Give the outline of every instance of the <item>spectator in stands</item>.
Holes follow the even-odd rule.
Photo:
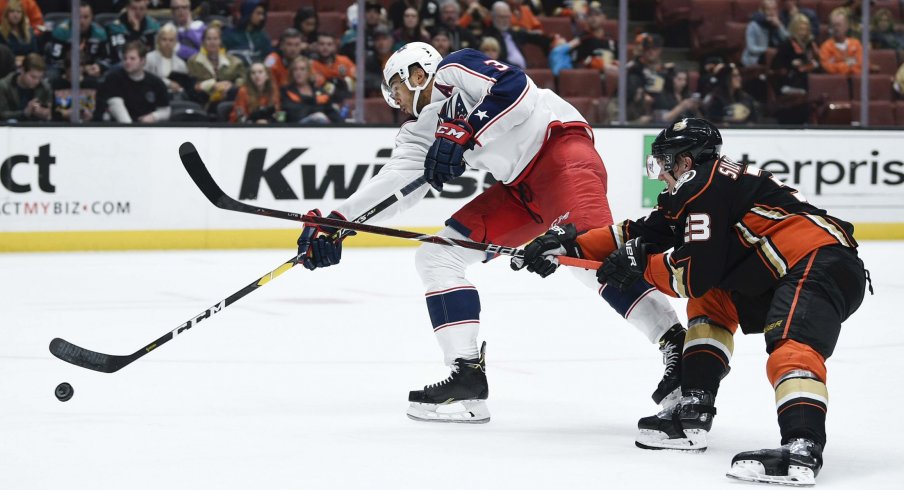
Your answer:
[[[618,49],[616,41],[607,35],[604,28],[606,17],[598,3],[594,2],[587,10],[585,18],[586,31],[579,37],[579,41],[573,53],[576,63],[580,66],[596,69],[602,72],[607,72],[607,76],[617,76],[617,69],[618,65],[617,56]]]
[[[42,11],[35,0],[19,0],[24,14],[27,19],[32,30],[32,34],[39,35],[44,25]],[[0,0],[0,12],[6,11],[8,4],[13,0]]]
[[[312,69],[315,75],[326,81],[333,81],[338,80],[342,81],[349,90],[354,90],[354,86],[356,74],[356,66],[348,57],[337,53],[335,39],[329,34],[321,33],[318,38],[318,58],[312,62]]]
[[[178,31],[174,24],[168,22],[158,32],[156,40],[156,49],[147,54],[145,70],[163,80],[171,96],[182,93],[191,86],[187,86],[189,78],[187,64],[176,53]]]
[[[270,77],[277,88],[285,86],[289,81],[289,67],[294,59],[302,56],[303,38],[302,33],[294,28],[287,28],[280,37],[279,49],[269,54],[263,63],[269,68],[270,73]]]
[[[49,84],[44,78],[46,71],[46,65],[42,57],[35,53],[31,53],[23,60],[21,69],[10,73],[0,81],[0,121],[14,120],[19,121],[46,121],[51,119],[51,106],[52,94]]]
[[[202,38],[205,27],[204,21],[193,19],[189,0],[170,0],[170,6],[173,19],[173,23],[177,29],[177,38],[178,42],[177,55],[181,59],[186,61],[192,56],[198,53],[202,44]]]
[[[0,44],[0,78],[3,78],[16,70],[15,61],[15,57],[12,52],[7,46]]]
[[[243,57],[249,62],[263,60],[270,52],[272,48],[272,41],[264,29],[266,21],[266,4],[261,0],[242,0],[239,11],[239,17],[234,26],[225,30],[223,34],[222,44],[227,50]]]
[[[550,39],[542,35],[521,30],[513,30],[511,25],[512,19],[512,12],[510,7],[505,1],[498,1],[493,4],[491,13],[492,25],[485,29],[484,36],[493,37],[499,42],[501,52],[498,60],[523,68],[527,68],[527,61],[522,50],[525,43],[531,43],[540,46],[544,51],[548,51]]]
[[[160,25],[154,18],[147,15],[148,5],[148,0],[129,0],[126,9],[117,20],[107,25],[106,29],[110,42],[111,56],[114,62],[118,62],[122,60],[124,46],[130,41],[139,41],[143,43],[146,50],[153,46],[157,32],[159,31]]]
[[[166,85],[159,77],[145,71],[147,49],[141,41],[136,40],[128,42],[123,49],[123,57],[121,66],[110,70],[100,88],[98,110],[107,112],[114,121],[121,123],[139,122],[144,123],[166,122],[170,115],[169,97]]]
[[[280,105],[280,96],[277,88],[270,76],[270,72],[263,63],[256,62],[251,65],[249,72],[249,81],[239,88],[229,120],[231,122],[266,124],[273,122],[282,117]]]
[[[484,37],[481,41],[478,49],[492,59],[499,59],[501,54],[501,50],[500,45],[496,38],[490,37]]]
[[[468,30],[477,38],[485,37],[485,30],[490,24],[492,19],[492,15],[489,9],[481,4],[480,0],[463,0],[467,6],[464,13],[461,16],[458,22],[458,25]]]
[[[246,74],[244,64],[235,56],[226,53],[221,44],[221,30],[219,22],[213,21],[206,27],[202,40],[202,48],[198,53],[190,58],[187,64],[189,75],[196,80],[195,90],[208,96],[208,111],[213,110],[220,101],[233,98],[238,86],[243,85]]]
[[[814,39],[808,18],[804,14],[799,14],[789,23],[790,39],[779,46],[771,67],[773,72],[774,90],[778,97],[775,114],[776,120],[781,124],[802,124],[808,121],[810,114],[810,104],[807,96],[808,74],[820,71],[819,58],[819,51]]]
[[[898,53],[898,57],[901,58],[901,52],[904,51],[904,35],[900,28],[896,28],[894,17],[889,9],[885,8],[877,10],[872,18],[871,39],[873,49],[895,49]]]
[[[198,8],[198,16],[202,18],[211,15],[227,17],[233,14],[233,5],[236,3],[235,0],[202,0]]]
[[[644,91],[652,97],[661,92],[664,86],[665,79],[662,73],[661,63],[662,39],[658,34],[646,33],[641,33],[635,39],[637,54],[633,60],[628,63],[627,70],[627,78],[628,94],[636,94],[637,87],[641,87]]]
[[[848,36],[849,22],[847,13],[844,8],[837,8],[830,14],[830,22],[832,37],[823,42],[820,48],[820,62],[823,68],[827,73],[852,75],[860,75],[862,67],[862,45],[857,39]]]
[[[681,118],[699,118],[703,116],[700,111],[701,99],[700,93],[690,93],[688,70],[679,69],[673,67],[666,71],[664,90],[656,96],[652,106],[654,124],[669,124]]]
[[[759,11],[754,13],[746,29],[746,45],[741,59],[743,66],[753,66],[763,64],[763,60],[766,50],[771,47],[776,47],[788,39],[788,32],[779,17],[778,12],[777,0],[763,0]]]
[[[779,14],[782,22],[790,33],[790,24],[794,17],[800,14],[806,16],[810,24],[813,37],[816,38],[819,34],[819,20],[815,11],[809,8],[801,7],[799,5],[799,0],[784,0],[784,7]]]
[[[79,7],[80,16],[79,20],[81,48],[80,57],[83,69],[83,75],[88,78],[99,79],[102,74],[110,65],[110,50],[107,34],[103,27],[94,22],[92,8],[86,0],[82,0]],[[70,65],[69,60],[71,37],[69,21],[67,20],[57,25],[52,33],[48,49],[48,57],[58,74],[62,74],[64,67]]]
[[[394,53],[394,37],[388,28],[381,26],[376,29],[375,34],[375,51],[374,56],[367,57],[365,65],[365,97],[382,97],[382,92],[380,87],[383,79],[383,68],[387,60]]]
[[[513,30],[523,30],[539,34],[543,34],[542,25],[535,15],[534,15],[529,6],[523,4],[523,0],[505,0],[509,5],[512,12],[511,25]]]
[[[553,35],[552,46],[548,58],[549,66],[554,76],[558,76],[561,71],[565,69],[573,69],[572,50],[579,45],[580,41],[578,38],[568,41],[557,33]]]
[[[394,28],[398,29],[405,24],[405,14],[408,8],[413,8],[418,13],[421,21],[421,26],[429,30],[436,26],[440,10],[438,0],[397,0],[390,5],[388,14],[389,20]]]
[[[316,50],[317,36],[319,29],[319,19],[316,11],[311,7],[301,7],[296,13],[293,20],[293,27],[302,34],[302,54],[307,57],[313,56]]]
[[[52,120],[63,122],[70,121],[72,108],[71,77],[71,65],[66,65],[61,74],[50,81],[52,92]],[[98,80],[92,77],[82,77],[79,82],[80,118],[82,122],[92,121],[96,107],[96,98],[98,86]],[[80,72],[84,73],[86,70],[83,62]]]
[[[715,123],[725,125],[734,124],[757,123],[759,117],[755,99],[742,89],[742,76],[737,66],[731,62],[722,66],[716,74],[718,81],[713,91],[706,95],[703,102],[703,111],[706,118]]]
[[[431,38],[430,34],[422,27],[418,12],[415,8],[409,7],[404,12],[402,25],[393,32],[395,39],[395,48],[397,49],[411,42],[422,42],[429,43]]]
[[[10,0],[2,14],[2,18],[0,18],[0,44],[5,44],[11,49],[15,56],[17,66],[20,66],[26,55],[38,52],[38,47],[36,37],[31,29],[28,18],[24,15],[24,11],[20,0]]]
[[[429,43],[439,52],[442,57],[449,55],[452,51],[451,36],[448,30],[444,28],[437,28]]]
[[[626,104],[626,112],[625,121],[629,124],[649,124],[653,121],[652,110],[652,106],[655,98],[645,91],[643,86],[638,85],[633,87]],[[618,120],[619,113],[618,108],[618,102],[616,97],[611,97],[607,106],[607,117],[610,122],[614,122]]]
[[[315,76],[311,70],[309,60],[300,56],[291,63],[291,83],[281,90],[281,103],[286,115],[286,122],[299,123],[318,123],[341,122],[342,117],[332,104],[340,102],[334,98],[336,87],[329,82],[319,86],[315,81]]]
[[[461,7],[457,0],[440,0],[440,16],[437,25],[432,32],[434,35],[441,28],[447,31],[451,47],[451,51],[456,51],[465,48],[476,48],[478,44],[477,40],[473,34],[466,28],[459,25],[458,23],[461,17]]]
[[[776,94],[787,95],[805,95],[808,85],[808,74],[820,71],[819,50],[814,39],[808,17],[798,14],[789,24],[790,38],[778,47],[776,54],[771,66],[776,84],[775,88]]]
[[[364,35],[365,41],[365,57],[374,55],[374,30],[379,26],[386,26],[383,16],[383,9],[381,5],[373,1],[367,1],[365,4],[365,31]],[[350,29],[346,31],[341,40],[339,53],[351,59],[355,58],[356,43],[357,37],[357,25],[353,25]]]

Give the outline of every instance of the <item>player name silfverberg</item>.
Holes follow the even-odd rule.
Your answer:
[[[131,211],[131,201],[93,201],[89,202],[77,201],[7,201],[0,203],[0,216],[51,216],[68,215],[72,216],[79,215],[128,215]]]

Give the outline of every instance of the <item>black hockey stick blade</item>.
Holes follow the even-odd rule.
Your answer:
[[[49,348],[51,353],[56,357],[66,362],[91,370],[107,373],[112,373],[117,371],[126,365],[131,362],[128,356],[122,356],[103,354],[80,347],[65,340],[60,338],[54,338],[51,342]]]

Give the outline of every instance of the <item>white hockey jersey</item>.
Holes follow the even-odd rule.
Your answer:
[[[413,206],[425,195],[429,188],[426,184],[403,196],[402,189],[423,174],[426,154],[435,140],[435,131],[441,118],[466,119],[474,130],[475,148],[464,153],[464,158],[470,167],[487,170],[498,181],[509,185],[517,180],[538,154],[552,127],[569,123],[588,124],[578,111],[552,91],[538,88],[519,68],[491,59],[474,49],[464,49],[448,55],[438,66],[432,94],[432,102],[421,110],[418,119],[404,124],[398,133],[390,161],[379,173],[339,206],[336,210],[348,219],[354,219],[389,196],[397,193],[400,202],[373,218],[385,219]]]

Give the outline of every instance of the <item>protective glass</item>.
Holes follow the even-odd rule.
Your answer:
[[[650,154],[646,161],[646,174],[649,179],[658,179],[660,174],[664,170],[669,172],[672,168],[672,161],[670,155],[654,155]]]

